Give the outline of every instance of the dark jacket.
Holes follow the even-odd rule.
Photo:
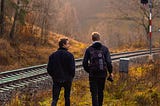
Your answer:
[[[49,60],[48,64],[47,69],[48,74],[52,77],[53,81],[57,82],[58,81],[69,81],[73,80],[73,78],[75,74],[75,62],[74,57],[71,53],[66,50],[68,49],[63,48],[59,48],[58,50],[49,56]]]
[[[107,47],[106,47],[99,42],[95,42],[95,43],[91,45],[91,46],[87,48],[84,56],[83,63],[84,70],[89,73],[89,77],[106,77],[107,75],[107,71],[103,71],[96,73],[89,69],[89,62],[91,58],[90,59],[90,55],[91,47],[92,47],[96,49],[100,49],[98,50],[102,49],[104,53],[105,59],[107,64],[107,68],[109,73],[112,73],[112,66],[111,62],[112,64],[111,60],[110,53]]]

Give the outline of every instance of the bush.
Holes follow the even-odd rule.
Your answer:
[[[8,65],[12,63],[13,62],[13,58],[12,58],[15,54],[14,55],[14,50],[11,46],[7,40],[1,39],[0,40],[0,65]]]
[[[137,105],[144,106],[158,106],[160,103],[160,93],[159,95],[158,91],[154,90],[156,91],[152,90],[150,90],[145,93],[141,93],[143,94],[137,95],[135,96],[135,100],[137,104]]]
[[[152,102],[151,98],[144,94],[140,95],[135,96],[135,100],[137,104],[137,105],[142,106],[150,106]]]

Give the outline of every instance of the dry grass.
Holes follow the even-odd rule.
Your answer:
[[[48,36],[48,42],[42,44],[40,41],[41,41],[39,37],[29,35],[29,34],[22,35],[18,37],[17,38],[15,41],[11,41],[4,39],[0,39],[0,71],[10,70],[30,66],[41,64],[46,64],[48,61],[48,56],[58,48],[58,42],[60,38],[64,38],[66,36],[53,33],[50,32]],[[71,46],[69,50],[70,51],[74,54],[75,58],[76,58],[82,57],[84,49],[86,48],[86,44],[79,42],[73,39],[69,38],[70,42],[71,42]]]
[[[124,80],[120,79],[118,72],[114,74],[114,81],[115,82],[111,83],[107,81],[106,82],[104,93],[104,106],[159,106],[160,104],[160,86],[159,82],[160,78],[160,61],[155,61],[157,62],[153,63],[142,64],[138,66],[134,66],[128,71],[130,71],[128,79]],[[73,82],[71,93],[71,106],[91,106],[91,97],[89,89],[89,85],[88,78],[84,78],[84,79],[77,80]],[[19,104],[20,105],[14,105],[16,104],[21,101],[21,103],[24,99],[23,100],[18,98],[11,103],[14,104],[9,106],[50,106],[52,98],[51,97],[51,90],[47,91],[45,91],[39,92],[29,99],[36,102],[28,102],[33,104],[29,105],[25,105]],[[63,94],[64,96],[64,92],[62,89],[60,96],[60,98],[58,102],[58,106],[64,106],[64,99]]]
[[[27,92],[22,94],[21,92],[21,94],[17,93],[17,94],[8,105],[9,106],[50,106],[52,100],[51,95],[52,95],[52,91],[50,90],[48,91],[41,91],[37,93],[31,95],[31,94]],[[91,97],[89,91],[89,84],[87,79],[83,79],[81,80],[77,80],[73,82],[71,94],[71,102],[72,106],[87,106],[91,104]],[[60,94],[60,98],[58,102],[58,106],[63,106],[64,104],[64,91],[63,88]],[[83,82],[83,83],[80,82],[84,81]]]

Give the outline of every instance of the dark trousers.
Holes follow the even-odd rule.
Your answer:
[[[55,82],[53,83],[52,96],[53,98],[51,106],[56,106],[58,101],[60,92],[62,87],[64,87],[64,94],[65,102],[65,106],[70,106],[70,93],[71,89],[72,81],[67,81],[63,82]]]
[[[92,98],[92,106],[102,106],[103,104],[103,92],[106,78],[97,78],[89,77],[90,90]]]

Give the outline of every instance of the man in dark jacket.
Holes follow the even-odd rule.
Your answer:
[[[89,78],[90,90],[92,98],[92,106],[102,106],[103,102],[103,92],[106,78],[107,74],[107,70],[108,70],[108,71],[110,75],[108,75],[112,77],[112,67],[110,53],[108,49],[108,48],[101,44],[100,39],[100,34],[97,32],[93,32],[92,34],[92,38],[93,44],[87,48],[84,56],[83,63],[84,70],[88,73],[89,73]],[[93,56],[92,54],[93,50],[98,50],[102,51],[102,52],[104,56],[104,60],[106,64],[106,70],[99,71],[97,67],[97,70],[94,70],[91,64],[92,56]]]
[[[70,106],[70,94],[72,82],[73,78],[75,74],[75,62],[74,57],[71,53],[67,51],[69,47],[69,43],[68,39],[61,39],[59,42],[59,46],[58,50],[49,56],[49,60],[47,68],[48,74],[52,77],[53,81],[53,95],[52,106],[56,106],[58,101],[60,92],[62,87],[64,87],[65,106]]]

